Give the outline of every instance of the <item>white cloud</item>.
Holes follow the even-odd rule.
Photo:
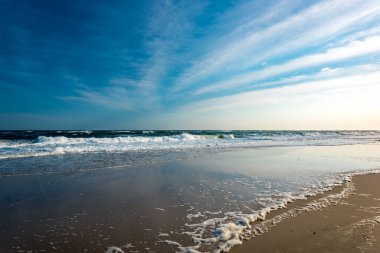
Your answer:
[[[307,82],[296,85],[264,90],[247,92],[220,98],[210,99],[185,106],[175,111],[175,115],[182,124],[195,124],[202,128],[244,129],[356,129],[368,128],[380,129],[380,99],[380,71],[371,73],[354,75],[345,77],[328,79],[323,81]]]
[[[138,65],[132,79],[129,74],[113,76],[102,87],[94,89],[82,84],[76,90],[77,96],[66,97],[62,98],[67,101],[71,101],[84,102],[109,108],[127,110],[131,111],[136,110],[146,110],[148,109],[157,110],[161,108],[161,101],[160,86],[167,75],[176,64],[178,57],[175,52],[191,33],[193,26],[191,19],[201,10],[203,5],[185,2],[179,2],[168,0],[157,0],[150,5],[146,17],[146,25],[145,29],[142,33],[144,37],[143,42],[144,52],[148,57]]]
[[[115,109],[121,109],[125,110],[132,111],[136,109],[134,100],[132,100],[133,96],[123,87],[107,87],[100,90],[89,89],[85,89],[77,90],[78,96],[65,97],[61,98],[70,102],[83,102]]]
[[[239,76],[234,76],[228,80],[217,83],[215,83],[199,89],[195,93],[197,95],[222,89],[228,89],[251,84],[269,77],[280,75],[291,71],[295,71],[318,65],[333,63],[337,61],[346,60],[352,58],[376,53],[380,53],[380,36],[373,36],[360,41],[353,41],[344,46],[330,49],[323,53],[308,55],[290,61],[284,64],[272,66],[270,66],[259,71],[253,72]]]
[[[298,14],[291,16],[285,20],[263,30],[255,30],[248,33],[243,37],[234,37],[223,46],[215,48],[216,43],[209,46],[211,53],[196,61],[194,65],[185,71],[176,82],[174,90],[178,91],[194,84],[220,71],[234,69],[240,70],[266,60],[268,57],[275,56],[279,54],[320,42],[324,40],[329,40],[353,31],[367,24],[367,22],[377,16],[380,11],[380,6],[377,1],[323,1]]]

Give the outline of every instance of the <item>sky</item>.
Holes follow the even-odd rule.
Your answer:
[[[380,129],[380,4],[378,0],[329,0],[323,1],[289,0],[184,1],[158,0],[147,1],[103,0],[93,1],[73,0],[61,1],[39,0],[0,0],[0,129],[253,129],[299,130],[338,129]]]

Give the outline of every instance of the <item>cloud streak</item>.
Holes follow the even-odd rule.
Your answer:
[[[240,76],[236,76],[218,83],[212,84],[195,91],[197,95],[209,92],[218,91],[222,89],[230,89],[245,85],[251,85],[258,81],[269,77],[276,76],[290,72],[324,64],[330,64],[338,61],[347,60],[352,58],[365,56],[367,55],[380,53],[380,36],[373,36],[364,39],[363,41],[353,41],[346,45],[341,47],[328,49],[326,52],[322,53],[307,55],[290,61],[284,64],[271,66],[262,70],[246,74]]]
[[[186,39],[192,28],[192,23],[188,20],[197,13],[203,6],[197,5],[188,6],[184,3],[169,1],[155,1],[147,13],[147,26],[142,30],[143,38],[142,42],[144,52],[147,56],[143,63],[138,65],[135,71],[138,75],[138,78],[131,78],[129,74],[125,75],[119,75],[110,78],[102,88],[92,89],[90,84],[76,90],[77,96],[64,97],[65,100],[85,102],[118,109],[135,111],[136,110],[159,109],[161,100],[160,87],[164,79],[177,59],[176,51],[181,43]]]
[[[307,96],[318,96],[342,92],[364,90],[369,89],[373,89],[379,92],[380,90],[380,65],[378,65],[376,71],[372,71],[364,74],[355,73],[353,69],[350,69],[342,75],[324,80],[314,81],[309,82],[305,81],[298,84],[258,91],[251,91],[223,97],[210,99],[204,101],[198,102],[182,107],[180,111],[197,111],[198,113],[235,108],[248,108],[260,104],[276,104],[287,100],[298,99],[302,97],[302,99],[307,100]],[[368,67],[371,71],[374,66]],[[348,72],[353,72],[356,74],[348,74]]]
[[[380,95],[377,78],[380,70],[380,6],[377,0],[350,0],[310,1],[298,0],[186,1],[178,0],[97,2],[87,3],[72,1],[68,4],[55,1],[31,4],[26,0],[0,2],[2,36],[0,42],[0,112],[8,114],[16,111],[19,115],[48,113],[64,112],[66,117],[90,114],[94,111],[103,113],[104,119],[113,114],[122,127],[127,122],[126,128],[146,124],[150,128],[181,122],[181,127],[190,126],[202,128],[213,118],[221,124],[227,123],[222,118],[234,117],[236,124],[253,126],[252,117],[258,117],[274,126],[275,121],[264,115],[279,111],[276,104],[288,109],[287,115],[304,107],[313,111],[318,99],[325,99],[332,107],[334,98],[342,105],[351,100],[373,114],[377,109],[371,107],[367,100],[378,106],[373,100],[375,94]],[[319,106],[326,114],[330,113],[327,107]],[[340,107],[340,114],[350,114]],[[361,101],[355,92],[363,95]],[[358,109],[347,106],[352,112]],[[8,12],[17,8],[17,13]]]
[[[175,90],[180,90],[197,84],[204,79],[218,73],[218,71],[240,70],[240,71],[266,60],[280,56],[277,54],[285,54],[292,50],[296,51],[317,43],[325,43],[333,38],[359,28],[364,24],[378,15],[380,10],[379,5],[374,1],[366,1],[368,2],[356,1],[355,3],[344,1],[327,1],[316,4],[297,14],[283,18],[283,20],[263,30],[255,30],[238,37],[234,37],[223,46],[218,48],[209,47],[211,52],[199,60],[190,68],[185,71],[176,82]]]
[[[296,85],[287,86],[263,90],[245,92],[233,95],[196,102],[179,108],[168,118],[177,116],[179,122],[205,122],[199,125],[206,129],[213,129],[217,127],[224,129],[348,129],[376,129],[380,121],[377,116],[380,112],[380,101],[377,97],[380,93],[380,68],[376,71],[365,74],[357,74],[318,81],[302,82]],[[240,124],[243,117],[245,124]],[[184,124],[178,126],[184,127]]]

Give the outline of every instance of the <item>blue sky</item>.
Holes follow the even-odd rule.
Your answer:
[[[0,129],[380,129],[380,4],[378,0],[280,1],[122,1],[24,1],[0,0]]]

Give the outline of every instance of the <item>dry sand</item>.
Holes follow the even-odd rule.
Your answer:
[[[274,253],[279,252],[371,252],[380,253],[380,174],[371,174],[369,175],[362,175],[354,177],[352,192],[346,197],[324,208],[312,211],[304,212],[300,212],[296,211],[296,216],[284,220],[271,228],[267,231],[243,243],[243,245],[236,247],[231,251],[232,253],[247,252],[261,253],[266,252]],[[287,209],[274,212],[269,216],[266,222],[277,217],[285,212],[292,212],[300,207],[304,207],[306,204],[326,197],[326,194],[314,197],[306,201],[298,201],[289,205]],[[335,194],[341,192],[344,187],[338,187],[327,194]]]

